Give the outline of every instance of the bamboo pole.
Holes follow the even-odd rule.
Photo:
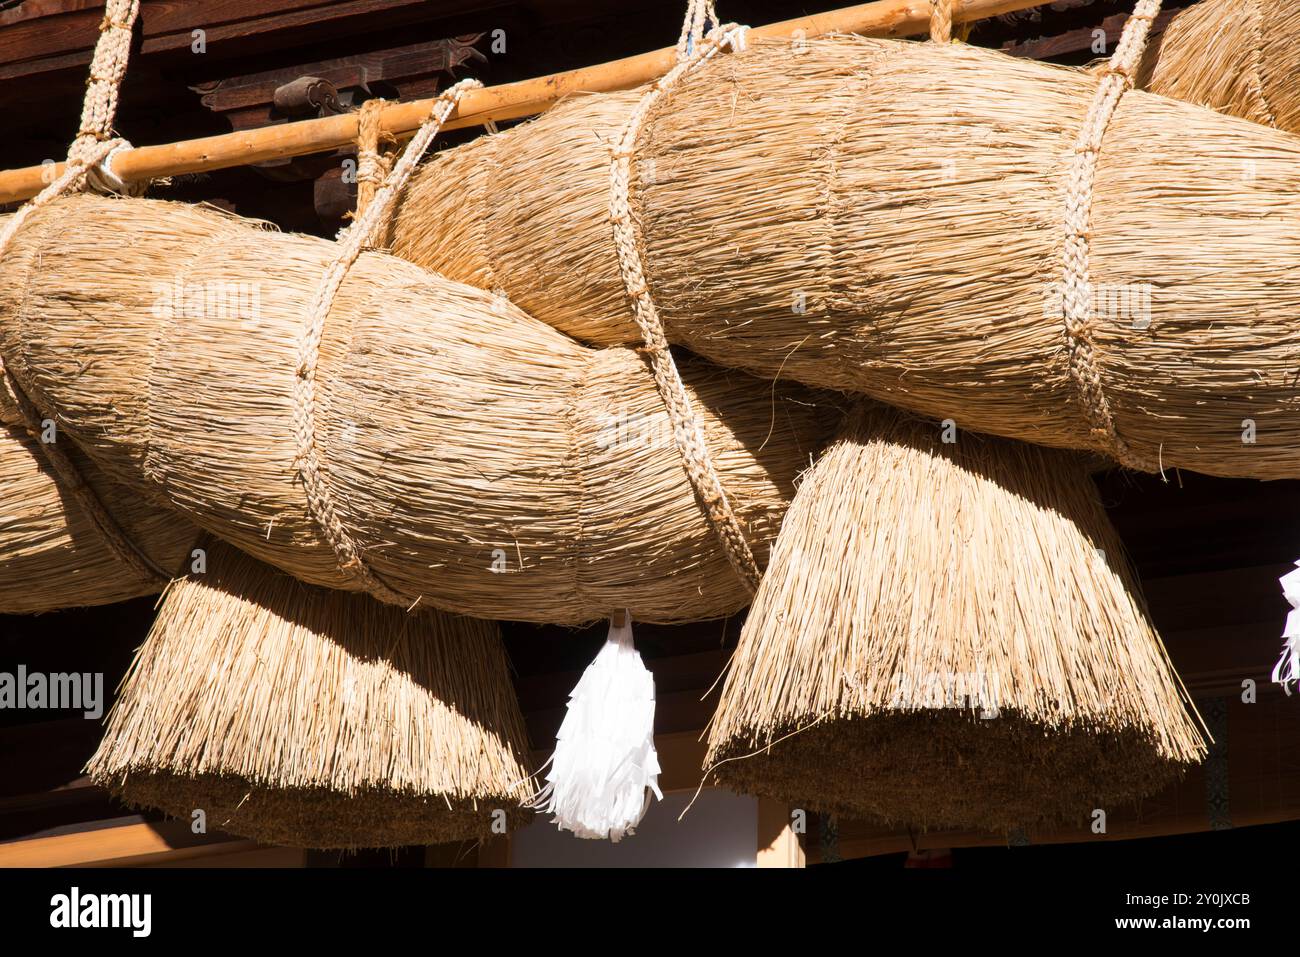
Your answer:
[[[113,172],[128,181],[215,170],[338,149],[356,143],[357,113],[351,113],[124,151],[113,157]],[[607,92],[635,87],[665,74],[675,62],[675,48],[669,47],[597,65],[468,92],[443,129],[469,127],[493,121],[516,119],[542,112],[562,98],[577,92]],[[773,38],[849,33],[871,36],[904,37],[928,31],[931,6],[928,0],[879,0],[824,13],[791,19],[755,28],[752,35]],[[62,164],[48,164],[0,172],[0,205],[32,197],[62,171]],[[381,130],[399,137],[420,127],[435,102],[427,99],[389,105],[380,116]],[[954,22],[962,23],[1038,6],[1044,0],[956,0],[953,13]]]

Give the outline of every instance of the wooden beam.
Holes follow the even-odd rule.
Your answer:
[[[229,838],[223,834],[194,835],[183,822],[136,823],[83,830],[78,832],[0,844],[0,867],[120,866],[209,855],[249,851],[260,847],[256,842]]]
[[[354,144],[357,134],[357,115],[353,113],[125,151],[114,158],[114,173],[129,181],[215,170],[334,150]],[[675,49],[670,47],[586,68],[470,91],[444,127],[453,129],[524,117],[545,111],[562,98],[579,92],[607,92],[633,88],[665,74],[675,62]],[[869,3],[766,25],[752,30],[754,36],[773,38],[809,37],[838,32],[890,37],[914,36],[928,31],[930,8],[929,0],[879,0]],[[47,182],[51,172],[42,165],[0,173],[0,205],[34,196]],[[398,136],[411,133],[426,119],[435,101],[427,99],[391,105],[381,115],[381,129]],[[1040,5],[1041,0],[956,0],[953,21],[962,23]]]
[[[756,866],[760,868],[803,868],[805,864],[805,853],[798,836],[793,829],[791,810],[785,803],[766,798],[758,798],[757,848]]]
[[[1003,53],[1022,58],[1045,59],[1090,49],[1095,40],[1095,32],[1100,29],[1105,35],[1107,52],[1113,50],[1113,44],[1117,41],[1128,18],[1128,11],[1107,17],[1098,27],[1086,27],[1073,30],[1056,36],[1019,42],[1007,42],[1001,49]],[[1152,45],[1173,18],[1184,11],[1186,7],[1165,8],[1157,17],[1152,26],[1151,41]],[[1105,55],[1098,52],[1097,57]]]

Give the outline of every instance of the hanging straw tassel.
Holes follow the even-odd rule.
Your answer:
[[[210,828],[270,843],[326,849],[440,843],[486,836],[499,822],[511,827],[527,821],[526,737],[497,628],[488,622],[430,612],[413,616],[364,596],[305,586],[216,541],[207,544],[207,572],[174,583],[113,707],[104,739],[87,767],[91,778],[131,804],[153,807],[187,821],[201,809]]]
[[[554,815],[551,822],[581,838],[618,840],[634,831],[650,805],[650,795],[663,799],[657,781],[660,769],[654,744],[654,679],[634,647],[630,618],[624,613],[611,619],[606,642],[572,691],[549,766],[546,785],[535,803],[540,812]]]
[[[708,761],[721,785],[831,812],[913,825],[997,829],[1074,819],[1156,792],[1205,755],[1204,741],[1186,710],[1186,698],[1142,603],[1121,548],[1077,456],[960,431],[953,443],[942,442],[940,425],[877,406],[853,414],[838,440],[806,475],[792,503],[741,635],[710,730]]]
[[[1284,596],[1291,605],[1293,610],[1289,612],[1283,635],[1285,642],[1281,656],[1272,673],[1271,680],[1281,685],[1286,692],[1290,696],[1290,685],[1300,680],[1300,567],[1280,579]],[[1300,566],[1300,561],[1295,564]]]

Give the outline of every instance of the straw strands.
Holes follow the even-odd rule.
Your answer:
[[[580,623],[625,606],[641,621],[686,620],[731,614],[749,601],[687,481],[664,409],[643,359],[630,349],[588,350],[497,297],[448,281],[386,254],[366,252],[350,271],[326,325],[319,370],[316,443],[343,522],[373,570],[414,603],[491,618]],[[10,368],[34,402],[107,474],[167,503],[197,525],[309,583],[341,588],[351,585],[309,514],[297,473],[292,401],[299,331],[333,246],[326,241],[258,229],[214,211],[161,202],[73,197],[36,211],[14,240],[0,278],[0,337]],[[683,364],[683,374],[724,487],[761,562],[780,524],[795,476],[824,441],[828,411],[803,387],[778,387],[701,363]]]
[[[1003,828],[1086,814],[1155,792],[1206,751],[1161,643],[1153,630],[1118,541],[1077,458],[1068,453],[959,432],[955,444],[944,444],[939,426],[884,407],[871,407],[848,419],[844,431],[804,479],[793,502],[734,655],[710,732],[708,762],[722,785],[818,809],[915,825]]]
[[[132,804],[156,807],[188,821],[196,808],[206,812],[208,827],[266,842],[313,847],[348,847],[429,844],[487,836],[498,808],[513,828],[532,817],[522,806],[533,795],[525,765],[528,744],[496,624],[431,612],[409,615],[364,596],[306,586],[218,542],[208,543],[208,571],[172,585],[109,717],[105,738],[87,768],[92,778]]]
[[[62,489],[34,440],[19,426],[4,424],[0,426],[0,614],[40,613],[70,607],[107,604],[159,591],[159,584],[133,573],[116,556],[76,500]],[[181,570],[199,532],[166,510],[154,506],[126,488],[105,478],[66,442],[68,452],[78,462],[83,477],[134,542],[161,568]]]
[[[958,417],[963,427],[1053,446],[1110,450],[1092,433],[1070,371],[1062,304],[1065,197],[1070,157],[1098,82],[1095,76],[968,47],[843,37],[783,42],[756,39],[747,52],[717,57],[677,82],[653,107],[635,147],[631,195],[648,285],[670,339],[722,364],[861,393],[936,417]],[[1292,381],[1300,356],[1300,209],[1300,142],[1280,133],[1161,97],[1131,92],[1120,103],[1101,150],[1092,206],[1089,338],[1120,436],[1146,461],[1218,474],[1268,478],[1300,476],[1300,398]],[[530,314],[587,341],[608,344],[635,340],[609,224],[611,153],[641,92],[572,98],[538,120],[439,155],[416,177],[394,224],[394,253],[455,278],[500,289]]]
[[[1190,102],[1292,133],[1300,132],[1300,94],[1294,81],[1300,70],[1300,7],[1291,0],[1203,0],[1175,17],[1148,51],[1139,81],[1149,91]]]

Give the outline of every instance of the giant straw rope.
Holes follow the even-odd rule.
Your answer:
[[[11,217],[0,232],[0,261],[14,236],[32,212],[65,194],[89,189],[127,191],[126,184],[111,171],[112,155],[130,145],[125,139],[112,136],[121,85],[127,67],[134,25],[139,13],[139,0],[107,0],[90,68],[79,131],[69,149],[64,171]],[[82,508],[113,554],[143,579],[166,583],[170,578],[129,536],[82,476],[70,458],[57,444],[57,438],[42,436],[41,413],[16,378],[9,364],[5,364],[6,380],[26,427],[62,484]]]
[[[629,197],[634,145],[652,107],[679,79],[720,52],[743,47],[745,28],[728,23],[703,32],[715,15],[709,0],[691,0],[678,46],[678,64],[644,93],[628,120],[611,158],[610,217],[623,283],[657,387],[671,421],[686,475],[733,568],[750,591],[756,589],[760,574],[743,529],[730,504],[703,439],[701,426],[680,379],[643,268],[643,243]],[[1106,130],[1122,97],[1131,87],[1160,1],[1139,0],[1099,85],[1072,152],[1064,216],[1064,329],[1069,369],[1095,440],[1125,465],[1150,469],[1150,462],[1133,452],[1117,430],[1093,344],[1089,233],[1097,161]],[[338,256],[325,271],[301,334],[293,416],[298,465],[312,518],[332,548],[341,571],[370,593],[389,603],[411,605],[411,600],[378,577],[341,521],[315,435],[316,369],[324,326],[343,279],[363,249],[375,246],[390,222],[395,204],[418,162],[472,80],[446,90],[370,203],[359,204],[357,217],[340,240]],[[129,144],[111,135],[139,0],[109,0],[91,68],[81,125],[62,175],[9,220],[0,236],[0,256],[31,211],[68,192],[92,188],[126,190],[111,169],[112,154]],[[49,443],[41,443],[54,469],[91,516],[115,554],[142,575],[167,578],[129,539],[77,473],[70,459]],[[943,43],[952,36],[952,0],[932,4],[931,38]],[[31,430],[36,435],[39,411],[10,371],[12,388]]]
[[[372,160],[378,145],[378,108],[363,110],[359,155],[359,206],[352,224],[340,238],[337,255],[323,273],[300,336],[292,413],[297,465],[312,522],[318,526],[345,577],[381,601],[411,607],[417,601],[384,581],[371,567],[341,517],[316,433],[317,371],[321,343],[330,309],[348,272],[363,250],[382,244],[397,199],[425,151],[473,81],[463,81],[443,93],[423,125],[386,177]],[[88,86],[81,127],[63,174],[8,222],[0,239],[0,253],[34,210],[68,192],[90,188],[128,191],[111,170],[111,155],[127,144],[110,136],[121,84],[128,60],[132,27],[139,11],[138,0],[112,0],[106,12]],[[665,403],[688,478],[732,565],[750,592],[757,586],[759,570],[739,522],[726,497],[704,441],[702,428],[684,389],[647,291],[629,283],[629,297],[650,304],[643,327],[646,349],[657,386]],[[143,576],[168,579],[129,538],[78,473],[71,459],[52,444],[41,443],[56,474],[81,503],[119,559]],[[675,78],[743,36],[739,29],[720,29],[704,39],[706,23],[716,18],[709,0],[692,0],[683,26],[679,67],[660,83],[665,90]],[[34,436],[41,417],[35,405],[11,372],[11,388]],[[623,163],[622,182],[626,184],[629,164]]]

